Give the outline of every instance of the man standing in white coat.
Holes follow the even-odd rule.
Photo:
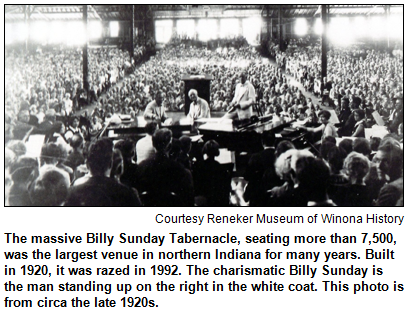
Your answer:
[[[247,73],[243,71],[240,75],[241,82],[237,84],[235,91],[235,95],[231,103],[232,104],[229,109],[225,117],[229,119],[236,119],[243,120],[251,118],[253,112],[252,105],[255,104],[256,100],[255,90],[253,86],[247,79]]]

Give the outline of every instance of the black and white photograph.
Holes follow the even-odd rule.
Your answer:
[[[4,206],[209,207],[343,207],[403,206],[404,40],[404,8],[402,4],[326,5],[307,4],[255,5],[4,5],[4,192]]]

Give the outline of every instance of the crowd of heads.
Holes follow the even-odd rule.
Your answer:
[[[117,49],[90,49],[90,92],[94,93],[95,109],[82,121],[77,117],[62,119],[58,117],[72,115],[81,97],[81,51],[73,50],[42,52],[28,55],[7,51],[5,59],[6,68],[5,101],[6,174],[5,179],[7,204],[24,206],[35,205],[63,205],[74,182],[86,176],[109,176],[119,183],[136,162],[134,141],[126,140],[115,143],[108,139],[101,139],[91,142],[90,133],[96,133],[102,129],[105,120],[116,114],[129,114],[134,118],[151,100],[161,101],[168,110],[180,111],[184,109],[184,85],[181,79],[182,74],[208,74],[212,76],[210,106],[212,110],[226,111],[229,107],[244,68],[248,75],[248,79],[254,86],[258,103],[265,113],[280,117],[297,118],[310,118],[310,123],[328,122],[331,113],[312,103],[300,89],[292,84],[284,70],[293,75],[307,90],[316,91],[315,85],[319,79],[319,52],[316,47],[291,49],[284,53],[278,51],[279,67],[262,59],[256,49],[246,45],[239,48],[221,47],[214,50],[174,44],[166,47],[148,61],[135,68],[127,66],[128,54]],[[364,191],[366,199],[355,204],[397,204],[399,197],[393,202],[379,198],[380,189],[401,179],[403,161],[401,143],[402,125],[400,121],[398,131],[383,138],[344,140],[338,145],[333,137],[326,137],[321,146],[318,158],[306,151],[296,149],[290,141],[283,141],[276,145],[265,137],[264,147],[275,147],[275,172],[280,181],[270,186],[268,204],[272,206],[296,204],[296,201],[282,201],[282,195],[287,200],[299,195],[308,202],[320,202],[331,199],[338,205],[351,205],[350,196],[343,195],[344,188]],[[329,52],[328,65],[329,79],[325,80],[330,104],[340,112],[346,105],[351,107],[355,121],[371,118],[374,110],[385,118],[403,110],[402,58],[378,51],[336,48]],[[170,130],[158,129],[157,124],[151,123],[146,128],[156,152],[170,158],[194,175],[194,166],[190,157],[191,141],[188,137],[174,138]],[[23,141],[33,133],[45,134],[48,142],[42,146],[39,158],[33,157]],[[206,158],[214,160],[220,153],[218,142],[209,140],[200,151]],[[305,192],[291,192],[299,186]],[[129,75],[125,75],[126,68],[133,68]],[[115,85],[115,80],[122,79],[121,83]],[[357,189],[354,185],[363,186]]]
[[[43,51],[39,50],[35,53],[29,53],[18,50],[6,50],[5,61],[5,90],[6,110],[16,113],[23,108],[36,111],[45,111],[51,108],[55,109],[58,113],[65,113],[66,108],[64,104],[66,100],[77,100],[83,91],[82,49],[48,49]],[[88,81],[91,91],[99,94],[113,82],[123,77],[125,73],[126,63],[130,61],[128,52],[115,48],[93,48],[88,50]]]
[[[128,98],[127,103],[131,103],[131,110],[143,109],[152,99],[157,92],[164,94],[164,105],[168,110],[179,111],[184,109],[185,98],[184,83],[181,79],[183,74],[200,75],[207,74],[212,76],[209,105],[212,111],[227,111],[234,96],[236,85],[241,82],[240,75],[244,69],[248,74],[248,78],[255,88],[257,100],[265,112],[278,114],[282,112],[293,115],[299,113],[299,109],[308,104],[305,97],[299,89],[291,84],[283,70],[262,59],[259,53],[253,46],[243,46],[238,49],[223,47],[212,50],[205,48],[178,46],[169,45],[162,50],[153,58],[139,67],[123,87],[132,90],[131,95],[137,98]],[[121,109],[126,111],[126,106]]]
[[[330,136],[323,142],[318,156],[309,151],[297,149],[293,143],[287,140],[277,142],[274,136],[265,134],[263,138],[263,145],[265,149],[273,148],[274,152],[273,176],[278,176],[271,179],[271,172],[265,171],[261,181],[269,186],[265,193],[266,197],[264,204],[268,206],[303,206],[311,202],[331,202],[339,206],[361,206],[382,205],[393,206],[401,203],[401,193],[385,198],[381,195],[381,188],[402,182],[403,154],[399,141],[391,134],[376,142],[361,138],[354,140],[343,140],[339,146]],[[137,171],[135,145],[135,140],[123,139],[115,142],[107,138],[102,138],[90,143],[85,143],[81,135],[75,134],[71,139],[69,153],[61,144],[50,142],[42,146],[40,158],[31,157],[22,141],[10,141],[5,147],[5,166],[6,204],[14,206],[54,206],[63,205],[69,195],[71,187],[82,183],[82,178],[107,176],[128,187],[135,183],[138,175],[128,176],[128,171],[132,165]],[[158,129],[157,124],[152,122],[150,137],[157,156],[176,163],[196,179],[195,168],[200,167],[200,160],[191,157],[192,142],[190,137],[174,138],[170,129]],[[201,156],[208,161],[216,162],[216,158],[220,155],[220,146],[216,141],[210,140],[201,146]]]
[[[117,61],[108,66],[99,60],[97,68],[91,71],[91,93],[98,95],[106,89],[105,96],[99,98],[93,112],[89,117],[91,123],[101,123],[115,113],[136,116],[159,94],[163,97],[163,106],[169,111],[184,111],[185,95],[184,83],[181,79],[183,74],[201,75],[206,73],[212,77],[209,104],[211,110],[227,111],[234,96],[235,88],[240,81],[240,72],[247,70],[249,81],[254,85],[256,92],[256,100],[265,114],[272,114],[280,117],[299,118],[309,117],[313,121],[317,121],[319,107],[313,105],[311,99],[307,97],[285,73],[293,75],[308,90],[320,95],[320,52],[318,47],[289,47],[286,52],[276,52],[278,67],[262,59],[258,51],[253,47],[246,45],[237,48],[224,46],[213,49],[202,47],[169,44],[148,61],[137,67],[128,75],[124,76],[125,60],[121,63]],[[382,116],[388,117],[394,108],[402,106],[402,59],[377,51],[367,51],[360,49],[347,49],[331,48],[328,57],[328,68],[329,76],[326,80],[327,102],[339,111],[344,107],[363,110],[366,118],[373,122],[372,112],[377,111]],[[78,97],[71,91],[68,99],[62,96],[57,113],[72,100],[75,107]],[[122,83],[106,88],[106,82],[109,74],[113,74],[108,80],[112,82],[124,77]],[[117,58],[127,59],[127,52],[120,52]],[[48,107],[32,106],[39,113]],[[95,53],[115,58],[115,53]]]
[[[262,203],[269,206],[304,206],[311,203],[323,206],[393,206],[402,204],[403,195],[402,188],[403,152],[399,142],[393,134],[381,139],[376,151],[372,151],[369,140],[362,138],[355,140],[346,140],[338,147],[329,136],[323,143],[320,152],[317,156],[306,150],[297,150],[294,145],[287,141],[282,141],[276,146],[275,155],[275,171],[280,180],[273,179],[274,186],[270,188]],[[266,171],[262,178],[263,184],[270,184],[271,178],[270,172]]]
[[[286,50],[288,51],[279,54],[285,58],[284,65],[288,73],[297,78],[308,91],[314,92],[319,95],[326,95],[335,106],[341,107],[341,99],[347,99],[350,105],[355,103],[357,108],[375,110],[387,117],[392,109],[398,105],[397,99],[403,99],[403,58],[397,53],[390,53],[389,51],[371,50],[364,47],[353,46],[349,47],[330,47],[327,56],[327,67],[328,77],[324,78],[323,93],[321,83],[321,48],[316,45]]]

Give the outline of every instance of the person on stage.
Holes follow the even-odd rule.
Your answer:
[[[329,122],[331,115],[329,111],[325,110],[321,110],[318,115],[321,124],[319,127],[313,128],[303,126],[299,126],[298,128],[303,129],[309,132],[315,133],[320,132],[322,132],[321,141],[323,141],[326,137],[330,136],[334,137],[338,137],[337,130],[333,124]]]
[[[151,102],[146,106],[144,114],[144,119],[147,121],[154,121],[162,123],[166,123],[171,124],[171,121],[166,114],[165,109],[162,105],[163,101],[163,94],[162,92],[158,92],[155,96],[155,100]]]
[[[235,96],[231,102],[231,106],[227,112],[224,118],[233,119],[237,119],[241,120],[250,119],[253,114],[252,104],[255,104],[256,100],[255,90],[253,86],[247,79],[247,73],[243,71],[240,75],[240,80],[241,82],[237,84],[235,91]]]
[[[189,111],[188,116],[192,122],[195,120],[202,118],[210,118],[210,111],[209,104],[203,99],[199,97],[198,98],[198,93],[196,89],[191,89],[188,94],[189,97],[192,102],[191,102]]]

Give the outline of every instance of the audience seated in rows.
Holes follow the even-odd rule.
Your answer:
[[[99,131],[121,113],[135,117],[158,94],[164,94],[164,105],[167,110],[184,110],[184,85],[180,80],[181,74],[209,74],[213,76],[210,104],[212,110],[228,110],[242,65],[248,70],[260,106],[266,114],[271,114],[277,124],[296,118],[307,119],[306,128],[324,128],[324,135],[318,159],[308,151],[298,150],[288,141],[283,141],[276,146],[272,138],[263,137],[265,151],[251,157],[245,176],[248,182],[245,197],[250,205],[283,206],[329,205],[352,206],[370,205],[391,206],[402,203],[402,163],[403,91],[402,58],[379,51],[371,51],[353,47],[348,49],[332,48],[329,54],[329,78],[323,81],[323,105],[316,105],[298,88],[292,84],[285,72],[291,74],[309,90],[320,93],[318,50],[315,46],[307,50],[300,44],[290,44],[286,52],[275,51],[278,67],[271,63],[263,63],[258,52],[251,47],[229,48],[212,51],[204,48],[189,48],[170,45],[146,62],[132,69],[133,73],[125,77],[122,66],[127,56],[125,52],[107,49],[97,50],[90,56],[94,61],[103,60],[92,73],[90,96],[95,103],[94,112],[72,119],[70,113],[77,109],[83,92],[79,89],[80,81],[76,75],[80,55],[70,50],[64,56],[56,52],[28,57],[32,60],[27,69],[18,61],[21,54],[6,54],[5,129],[7,163],[5,178],[9,191],[6,195],[6,202],[11,205],[63,204],[68,205],[157,205],[157,193],[161,193],[175,204],[194,206],[194,196],[204,197],[202,205],[229,205],[224,194],[213,195],[228,183],[217,186],[212,177],[225,174],[216,159],[217,142],[208,142],[203,152],[209,158],[204,161],[192,154],[189,137],[173,138],[171,133],[152,123],[146,125],[147,137],[136,142],[132,140],[120,141],[115,144],[104,139],[97,139]],[[382,116],[393,135],[381,139],[374,137],[365,140],[365,130],[373,125],[373,111]],[[41,169],[37,160],[26,155],[25,138],[35,134],[45,135],[45,141],[40,158]],[[55,189],[64,189],[67,173],[73,184],[66,199],[63,192],[53,201],[44,190],[43,186],[56,178]],[[333,109],[341,122],[326,133],[327,109]],[[336,135],[358,137],[352,141],[344,137],[338,145]],[[313,182],[319,185],[319,189],[308,189]],[[326,119],[321,121],[322,125],[316,124],[318,115]],[[23,69],[30,73],[29,78],[22,75]],[[40,80],[42,65],[46,72]],[[123,78],[123,83],[114,84],[119,78]],[[106,91],[106,96],[99,97],[102,91]],[[142,203],[135,189],[141,194]]]

